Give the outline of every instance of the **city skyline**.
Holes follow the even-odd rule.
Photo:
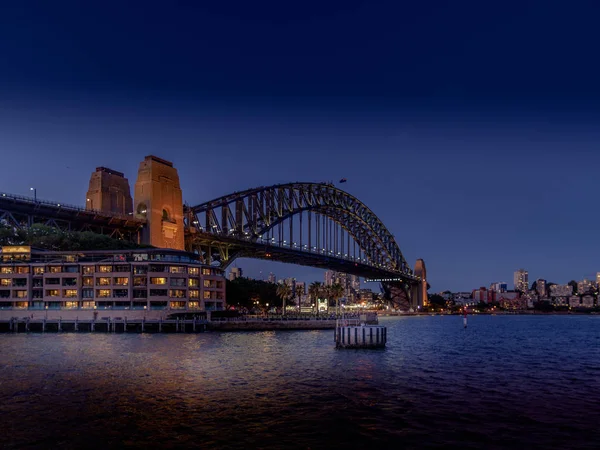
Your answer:
[[[119,5],[119,15],[90,6],[42,5],[39,15],[18,5],[0,16],[0,49],[6,62],[0,76],[0,146],[3,150],[0,191],[29,196],[34,187],[38,197],[83,206],[90,173],[100,165],[122,172],[132,180],[139,161],[150,153],[170,160],[178,167],[185,202],[192,205],[247,188],[299,180],[324,181],[348,179],[341,187],[370,207],[394,236],[409,265],[423,257],[432,289],[463,290],[509,276],[520,265],[549,280],[578,279],[596,272],[595,238],[600,212],[590,206],[596,202],[600,104],[590,35],[596,8],[583,5],[535,7],[535,2],[519,2],[518,15],[507,3],[493,9],[477,1],[451,6],[351,1],[337,7],[312,4],[290,11],[285,5],[187,6],[167,11],[150,2],[142,11],[131,5]],[[261,261],[239,260],[249,274],[276,272],[308,281],[323,278],[320,269],[271,265]],[[555,23],[578,23],[577,27],[556,28]],[[163,23],[158,34],[152,23]]]

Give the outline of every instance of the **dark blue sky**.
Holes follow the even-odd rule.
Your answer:
[[[470,289],[496,281],[512,281],[512,271],[525,266],[531,275],[559,282],[593,276],[600,268],[597,261],[598,193],[600,90],[597,56],[599,7],[592,1],[424,1],[418,2],[346,1],[338,4],[321,2],[102,2],[92,6],[77,2],[16,2],[0,5],[0,190],[23,194],[34,184],[40,197],[82,205],[90,173],[100,164],[126,172],[133,184],[139,160],[151,153],[172,160],[179,169],[186,201],[192,204],[248,187],[295,180],[320,181],[348,178],[346,189],[369,205],[395,235],[408,261],[425,258],[433,291]],[[321,271],[245,260],[238,263],[251,276],[270,272],[305,279],[322,278]]]

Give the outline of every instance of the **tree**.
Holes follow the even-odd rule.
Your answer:
[[[339,314],[340,312],[339,303],[339,299],[344,295],[345,291],[344,287],[340,284],[339,283],[335,283],[330,286],[329,293],[331,299],[335,301],[336,305],[336,313]]]
[[[429,303],[432,308],[432,309],[436,310],[443,309],[446,305],[446,300],[441,295],[437,294],[433,294],[429,296]]]
[[[534,281],[531,286],[531,291],[537,291],[537,281]]]
[[[308,291],[309,297],[310,297],[312,302],[317,306],[317,313],[318,311],[318,299],[321,293],[323,285],[319,282],[314,282],[309,285]]]
[[[290,286],[285,283],[280,283],[277,287],[277,296],[279,296],[282,300],[283,304],[282,311],[283,309],[283,313],[285,316],[286,308],[286,300],[287,300],[291,297],[292,293]]]
[[[573,293],[575,296],[578,292],[578,285],[576,281],[574,280],[572,280],[568,282],[568,285],[573,287]]]

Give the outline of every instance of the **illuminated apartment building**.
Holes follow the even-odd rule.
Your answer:
[[[153,249],[65,252],[39,250],[24,246],[0,247],[0,308],[59,309],[127,309],[223,310],[225,305],[225,279],[221,270],[201,264],[197,255],[177,250]]]

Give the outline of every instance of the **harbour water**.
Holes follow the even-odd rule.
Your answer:
[[[20,333],[0,335],[0,448],[256,448],[436,448],[595,448],[600,440],[600,316],[470,316],[467,330],[463,328],[462,316],[385,318],[379,322],[389,328],[385,350],[335,350],[333,330],[183,334]]]

